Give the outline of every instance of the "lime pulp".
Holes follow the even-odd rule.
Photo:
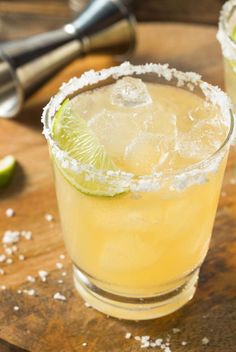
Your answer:
[[[0,160],[0,187],[2,187],[8,184],[14,172],[16,162],[15,159],[12,155],[9,155]]]
[[[52,129],[52,137],[59,147],[61,149],[67,152],[69,156],[74,159],[79,163],[83,165],[90,165],[92,169],[91,173],[85,172],[75,172],[69,167],[64,169],[60,164],[60,162],[55,159],[56,166],[57,166],[65,178],[78,190],[86,194],[100,196],[113,196],[123,192],[114,185],[114,179],[107,177],[103,180],[97,178],[93,170],[109,171],[107,170],[116,171],[119,169],[118,168],[108,155],[103,145],[98,140],[96,136],[93,132],[87,125],[86,121],[76,113],[72,111],[70,99],[66,99],[54,117]]]
[[[233,29],[231,34],[230,37],[235,43],[236,45],[236,25]],[[236,68],[236,58],[235,60],[231,60],[229,59],[228,61],[234,72],[235,72]]]

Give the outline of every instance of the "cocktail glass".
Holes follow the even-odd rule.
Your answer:
[[[225,86],[227,92],[231,98],[234,105],[235,110],[236,98],[236,0],[230,0],[225,3],[222,8],[220,15],[219,22],[219,26],[217,34],[217,38],[221,45],[222,53],[224,62],[224,66]]]
[[[166,65],[150,64],[135,66],[128,63],[97,72],[90,71],[62,86],[57,95],[53,97],[44,110],[42,119],[44,126],[44,133],[48,143],[53,166],[59,210],[65,243],[73,264],[75,286],[84,300],[101,312],[119,318],[139,320],[160,317],[177,310],[192,298],[196,289],[200,267],[208,251],[219,196],[233,130],[233,117],[227,96],[221,90],[202,81],[199,75],[192,73],[184,73],[170,68]],[[223,142],[217,150],[207,158],[177,171],[156,172],[143,176],[138,176],[128,172],[109,170],[99,170],[72,158],[67,152],[58,146],[52,135],[52,127],[55,114],[65,99],[114,82],[124,76],[139,77],[145,82],[150,82],[177,87],[196,93],[218,109],[227,127],[227,133]]]

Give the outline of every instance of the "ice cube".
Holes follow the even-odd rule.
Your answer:
[[[137,126],[136,120],[130,113],[120,112],[111,112],[105,109],[103,109],[100,113],[94,116],[88,121],[88,125],[93,131],[97,137],[99,139],[100,143],[104,145],[107,152],[112,158],[119,159],[123,159],[124,152],[126,147],[131,141],[139,132],[139,126]]]
[[[160,169],[160,168],[167,167],[171,159],[171,144],[169,139],[160,135],[152,133],[147,132],[143,132],[134,138],[129,145],[126,146],[124,156],[125,166],[126,170],[134,173],[138,175],[142,175],[149,174]]]
[[[218,116],[220,116],[218,109],[219,111],[219,109],[211,104],[207,103],[209,102],[205,102],[200,105],[189,111],[188,116],[189,120],[194,124],[207,119],[208,121],[211,120],[215,119]]]
[[[141,79],[129,77],[124,77],[116,82],[113,87],[111,95],[111,101],[113,105],[117,105],[123,107],[130,107],[134,108],[143,106],[153,103],[150,95],[145,84]]]
[[[177,138],[177,134],[176,115],[168,112],[158,110],[151,114],[151,117],[148,122],[147,129],[148,132],[156,133],[165,136],[169,138]]]
[[[202,102],[198,104],[198,105],[193,108],[189,109],[186,114],[183,114],[183,112],[177,120],[177,124],[178,128],[181,132],[187,132],[191,130],[195,124],[197,124],[200,122],[204,123],[204,121],[206,122],[211,120],[220,119],[220,115],[219,110],[217,107],[213,106],[207,102]]]
[[[83,117],[81,118],[87,119],[87,116],[91,116],[96,112],[97,106],[95,98],[94,100],[94,95],[90,92],[84,92],[83,94],[79,94],[79,95],[72,99],[72,106],[71,111],[73,115]]]
[[[226,130],[218,119],[206,120],[207,119],[196,122],[188,132],[179,134],[178,143],[178,152],[181,157],[191,159],[198,161],[205,159],[215,152],[221,145],[226,137]]]

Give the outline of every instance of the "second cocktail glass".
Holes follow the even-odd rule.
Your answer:
[[[234,111],[236,104],[236,0],[231,0],[226,2],[222,8],[220,15],[219,22],[219,26],[217,36],[217,38],[221,45],[223,59],[224,61],[224,70],[225,84],[225,88],[227,92],[231,98],[234,105]]]

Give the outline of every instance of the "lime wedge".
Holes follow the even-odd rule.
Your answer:
[[[230,36],[232,40],[236,42],[236,26],[235,26],[232,31],[231,36]]]
[[[2,187],[9,183],[10,180],[14,172],[14,171],[16,163],[14,156],[9,155],[0,160],[0,187]]]
[[[227,59],[228,62],[232,68],[235,73],[236,65],[236,60],[233,60]],[[230,38],[236,43],[236,26],[235,26],[232,31],[231,36],[230,34]]]
[[[64,101],[54,118],[52,129],[52,136],[60,148],[68,153],[68,155],[82,164],[88,164],[96,169],[106,171],[110,170],[117,171],[118,169],[114,162],[110,159],[105,150],[104,146],[100,144],[96,136],[88,126],[85,120],[76,114],[72,112],[71,103],[68,99]],[[87,194],[99,196],[113,196],[123,192],[115,186],[111,177],[103,182],[94,176],[93,170],[90,175],[88,172],[77,173],[69,168],[62,168],[56,160],[55,161],[57,166],[64,176],[75,188],[84,193]]]

